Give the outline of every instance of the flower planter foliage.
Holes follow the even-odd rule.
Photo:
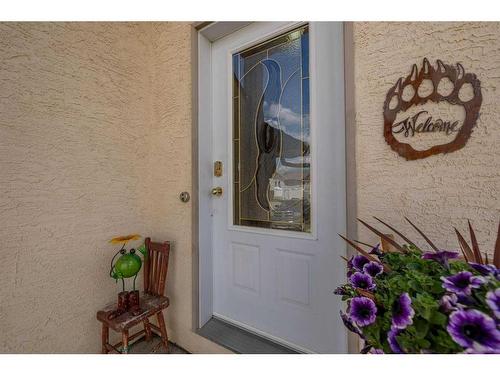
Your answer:
[[[463,256],[461,260],[458,252],[440,250],[412,223],[406,219],[424,238],[432,250],[425,252],[392,226],[376,218],[380,222],[388,227],[407,243],[402,245],[365,222],[359,221],[393,246],[395,252],[383,251],[379,245],[373,247],[342,237],[360,254],[347,259],[347,283],[337,288],[335,294],[341,295],[343,300],[347,302],[347,311],[340,313],[345,326],[365,341],[364,353],[500,353],[500,225],[492,264],[480,253],[473,229],[469,224],[472,247],[468,245],[462,235],[455,228]]]

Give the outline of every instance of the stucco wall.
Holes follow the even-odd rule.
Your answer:
[[[193,202],[181,204],[178,193],[192,190],[192,74],[191,26],[185,23],[99,24],[22,24],[4,23],[0,25],[0,258],[0,352],[99,352],[100,330],[94,311],[113,298],[118,289],[107,275],[112,246],[105,242],[113,235],[134,232],[152,236],[154,240],[172,240],[173,246],[167,290],[173,302],[165,315],[172,340],[194,352],[222,352],[226,350],[192,333]],[[402,217],[409,216],[441,247],[456,248],[452,224],[465,231],[467,217],[473,221],[482,247],[491,250],[500,214],[498,191],[500,187],[500,112],[496,90],[500,85],[500,28],[499,24],[427,23],[358,23],[354,24],[355,123],[355,156],[357,185],[347,190],[356,196],[358,211],[352,215],[367,218],[376,215],[413,234]],[[439,58],[448,63],[462,62],[466,70],[477,74],[483,89],[483,101],[479,123],[464,150],[416,161],[406,161],[388,148],[382,134],[382,105],[388,89],[416,63],[420,64],[424,55],[432,62]],[[359,228],[360,239],[375,240],[366,230]]]
[[[404,220],[403,216],[407,216],[418,226],[441,248],[457,249],[458,245],[452,226],[456,227],[463,232],[467,232],[467,218],[473,223],[482,250],[492,252],[500,217],[500,109],[499,105],[500,71],[500,23],[400,23],[354,23],[355,118],[356,134],[355,149],[357,186],[355,190],[358,208],[357,217],[371,219],[372,215],[388,220],[417,239],[418,235]],[[445,155],[438,155],[415,161],[407,161],[391,150],[384,140],[382,107],[387,92],[400,77],[406,77],[414,63],[421,67],[423,57],[427,57],[435,65],[437,58],[449,64],[461,63],[467,72],[475,73],[481,82],[483,101],[477,126],[464,149]],[[375,240],[366,229],[358,227],[359,238]]]
[[[190,166],[191,96],[190,24],[53,23],[1,23],[0,28],[0,214],[0,352],[22,353],[73,352],[95,353],[100,351],[100,327],[95,318],[96,310],[115,298],[118,288],[108,276],[109,262],[115,248],[106,242],[112,236],[134,232],[152,236],[154,240],[172,240],[174,244],[167,290],[173,301],[166,315],[172,340],[194,352],[212,352],[225,350],[191,333],[192,277],[190,205],[182,205],[178,199],[178,191],[191,189]]]

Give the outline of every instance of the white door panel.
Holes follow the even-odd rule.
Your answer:
[[[345,331],[339,317],[341,302],[331,291],[344,280],[345,266],[339,256],[345,254],[345,246],[336,234],[345,232],[345,170],[342,25],[338,23],[309,23],[309,73],[306,77],[301,64],[300,76],[292,82],[300,82],[300,94],[304,93],[304,82],[308,83],[310,97],[309,104],[310,137],[298,136],[278,125],[272,127],[272,93],[271,78],[279,80],[281,91],[279,98],[278,122],[284,118],[286,81],[280,79],[289,73],[289,82],[298,72],[286,73],[287,62],[273,63],[271,58],[262,58],[258,64],[264,64],[266,68],[258,79],[267,80],[261,100],[268,116],[265,123],[263,139],[279,139],[281,143],[269,142],[270,147],[279,147],[279,161],[275,160],[261,162],[259,158],[271,157],[259,150],[255,159],[238,151],[239,164],[235,166],[233,151],[243,149],[240,128],[233,130],[233,100],[251,102],[250,85],[245,86],[244,76],[238,71],[241,86],[245,89],[244,100],[240,89],[237,99],[233,91],[233,54],[300,26],[296,24],[268,22],[252,24],[212,44],[212,120],[213,132],[212,147],[213,159],[222,161],[224,168],[223,177],[213,177],[213,186],[223,187],[223,194],[219,197],[211,197],[213,214],[213,310],[214,314],[305,351],[331,353],[345,352],[347,347]],[[243,218],[241,199],[246,192],[241,175],[242,162],[252,163],[254,159],[257,167],[249,188],[255,190],[256,212],[267,210],[270,224],[264,219],[261,224],[270,227],[249,227],[247,218]],[[293,177],[297,167],[289,161],[298,159],[302,162],[301,179]],[[287,180],[276,177],[279,168],[290,173]],[[302,104],[300,127],[304,133],[304,104]],[[310,190],[310,210],[306,208],[305,198]],[[284,150],[284,138],[294,146]],[[294,202],[290,209],[282,209],[290,202]],[[272,71],[277,65],[280,69],[276,75]],[[275,168],[272,176],[266,168]],[[236,212],[233,204],[233,199],[238,204]],[[280,164],[295,166],[286,169]],[[271,176],[268,186],[266,178],[261,177]],[[260,133],[256,130],[256,143]],[[291,157],[283,156],[287,151]],[[277,184],[273,191],[272,182]],[[286,199],[278,194],[286,194]]]

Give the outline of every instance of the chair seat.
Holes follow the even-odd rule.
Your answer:
[[[161,311],[169,306],[169,298],[162,296],[155,296],[148,294],[140,293],[140,306],[143,312],[136,316],[135,316],[128,312],[123,313],[125,314],[120,315],[113,319],[108,319],[107,315],[118,307],[115,303],[110,304],[103,309],[97,312],[97,319],[108,326],[110,328],[117,332],[121,332],[127,330],[136,325],[145,319],[150,317]]]

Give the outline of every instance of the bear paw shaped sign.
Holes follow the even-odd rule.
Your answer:
[[[436,154],[453,152],[464,147],[470,136],[478,118],[482,100],[480,83],[475,74],[465,72],[463,67],[459,63],[455,67],[438,60],[436,68],[431,65],[428,60],[424,58],[422,67],[419,72],[417,66],[413,65],[411,73],[405,78],[400,78],[388,92],[384,104],[384,136],[386,141],[394,151],[408,160],[422,159]]]

